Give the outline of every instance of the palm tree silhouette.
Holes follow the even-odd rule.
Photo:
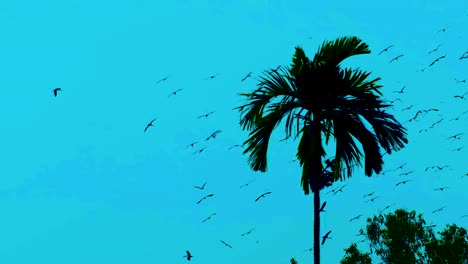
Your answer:
[[[249,154],[248,163],[254,171],[267,172],[267,151],[270,137],[274,129],[282,120],[286,118],[286,137],[292,136],[294,128],[295,138],[301,136],[296,155],[302,168],[301,185],[306,196],[311,191],[314,195],[314,264],[320,264],[320,198],[319,191],[325,187],[322,160],[326,155],[322,140],[323,136],[327,145],[331,136],[335,139],[336,145],[335,161],[332,167],[332,182],[352,175],[351,167],[359,163],[363,156],[356,144],[355,139],[361,144],[365,155],[365,174],[369,176],[382,171],[383,162],[381,148],[390,154],[393,150],[398,151],[407,143],[406,130],[395,118],[382,109],[390,106],[381,99],[380,86],[376,82],[381,79],[368,80],[369,73],[354,69],[340,67],[340,63],[351,56],[370,53],[369,46],[356,37],[343,37],[333,41],[324,42],[312,60],[307,58],[302,48],[296,47],[291,67],[287,68],[280,68],[277,72],[265,71],[264,77],[260,77],[258,87],[254,92],[239,94],[247,99],[245,105],[236,107],[241,113],[240,125],[245,130],[250,130],[249,137],[243,144],[247,146],[242,154]],[[368,121],[372,129],[365,125],[364,120]]]

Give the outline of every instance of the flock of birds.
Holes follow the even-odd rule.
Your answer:
[[[453,118],[447,119],[443,117],[436,121],[429,126],[418,131],[418,134],[428,131],[436,126],[445,122],[460,121],[464,116],[468,117],[468,110],[457,114]],[[433,112],[440,112],[440,110],[435,108],[417,110],[409,120],[402,122],[402,124],[416,122]],[[405,170],[407,162],[392,169],[379,173],[382,175],[389,174],[405,176],[415,173],[415,170]],[[185,149],[191,148],[194,149],[196,145],[216,138],[223,130],[217,129],[205,138],[188,144]],[[441,54],[425,67],[416,72],[423,72],[428,68],[433,67],[444,59],[449,55],[445,54]],[[425,167],[424,172],[431,170],[439,171],[451,169],[449,165],[437,165]],[[363,195],[363,198],[368,198],[363,202],[367,203],[372,202],[381,197],[373,192]],[[463,132],[459,132],[445,138],[452,141],[459,140],[466,134]],[[468,91],[461,94],[453,94],[453,100],[466,100],[468,96]],[[331,194],[336,195],[341,192],[342,193],[347,184],[329,191],[325,195]],[[383,56],[391,51],[395,45],[389,45],[378,53],[377,56]],[[212,192],[201,197],[195,204],[200,204],[215,195]],[[144,126],[143,132],[147,133],[157,119],[157,116]],[[273,193],[269,191],[260,194],[253,202],[257,202]],[[322,238],[321,245],[325,244],[327,239],[331,239],[330,235],[333,230],[329,230]],[[391,92],[400,95],[405,95],[407,87],[405,84],[401,89]],[[395,188],[413,181],[412,179],[406,179],[395,183]],[[389,64],[404,58],[404,54],[399,54],[389,60]],[[177,95],[185,89],[178,89],[168,94],[168,98]],[[183,257],[189,261],[194,257],[188,249]],[[241,83],[252,77],[253,72],[250,72],[240,79]],[[437,47],[429,51],[428,55],[439,52],[442,45],[438,45]],[[193,187],[201,191],[206,190],[207,180],[202,185]],[[167,82],[170,76],[165,76],[156,82],[155,86],[163,82]],[[193,154],[201,154],[208,146],[204,146],[195,150]],[[442,186],[433,189],[433,191],[444,191],[451,188],[447,186]],[[216,112],[212,111],[197,117],[198,118],[208,118]],[[215,217],[217,213],[213,213],[201,221],[204,223]],[[442,212],[448,206],[444,206],[434,209],[432,213]],[[468,59],[468,51],[465,51],[458,59],[463,60]],[[54,88],[53,94],[56,98],[60,92],[63,92],[61,88]],[[400,108],[400,112],[412,110],[414,105]],[[220,243],[230,249],[234,248],[227,242],[220,239]],[[395,102],[402,101],[401,97],[387,101],[394,106]],[[207,77],[203,80],[212,80],[220,75],[218,73]],[[240,235],[243,237],[249,235],[256,229],[253,228],[248,231]],[[349,222],[359,219],[364,215],[360,214],[349,219]],[[320,207],[320,213],[325,212],[326,200]],[[236,144],[227,149],[242,148],[241,144]],[[390,208],[394,204],[383,207],[379,214]],[[466,83],[466,79],[455,79],[456,83]],[[240,186],[240,188],[244,188],[255,181],[251,181]],[[451,151],[461,151],[465,146],[460,146]],[[468,173],[464,173],[459,179],[468,178]],[[270,71],[277,72],[282,66],[278,66]],[[459,218],[463,218],[468,217],[466,213]],[[287,140],[289,138],[283,138],[280,142]],[[445,32],[446,28],[440,30],[440,32]],[[312,252],[312,248],[304,250]],[[298,160],[293,160],[290,162],[295,162]],[[363,242],[366,240],[362,240],[358,242]],[[362,231],[359,235],[363,235]]]

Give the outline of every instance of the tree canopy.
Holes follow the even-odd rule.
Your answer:
[[[366,241],[370,247],[370,253],[362,252],[357,248],[357,244],[353,243],[345,251],[345,255],[340,263],[343,264],[355,264],[359,263],[366,264],[371,263],[371,256],[372,254],[382,261],[378,263],[424,263],[437,264],[441,263],[460,264],[468,264],[468,238],[466,229],[453,224],[447,225],[443,231],[437,232],[438,236],[435,235],[433,229],[436,225],[427,225],[421,213],[417,215],[415,211],[409,212],[403,209],[399,209],[392,213],[383,215],[381,214],[367,219],[366,231],[361,229],[360,233],[366,236]]]

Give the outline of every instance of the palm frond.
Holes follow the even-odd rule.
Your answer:
[[[240,124],[244,130],[248,129],[249,130],[253,129],[258,121],[263,115],[266,106],[274,99],[278,97],[285,97],[284,100],[290,100],[294,95],[293,87],[290,86],[289,80],[282,75],[287,73],[283,69],[282,74],[275,72],[266,72],[264,76],[260,77],[260,81],[256,90],[252,93],[242,93],[241,96],[246,97],[247,103],[233,109],[241,111],[241,119]]]
[[[362,154],[357,146],[355,141],[348,129],[349,123],[347,119],[342,116],[336,116],[335,118],[333,131],[334,131],[336,143],[335,164],[334,173],[335,178],[339,178],[344,181],[344,176],[342,168],[342,163],[344,163],[347,170],[347,177],[349,178],[352,174],[352,167],[357,164],[361,164],[360,161],[360,157],[362,157]]]
[[[394,115],[389,114],[384,111],[374,111],[370,109],[364,109],[359,113],[371,125],[378,140],[380,144],[389,155],[393,151],[397,151],[404,147],[404,144],[408,144],[406,129],[392,116]]]
[[[348,115],[344,117],[347,119],[347,128],[350,134],[360,142],[365,155],[364,158],[365,162],[364,167],[365,171],[365,175],[371,176],[373,171],[377,174],[381,172],[383,164],[383,160],[379,148],[377,137],[370,131],[365,127],[364,123],[360,120],[359,116]],[[359,160],[361,157],[356,158]]]
[[[276,104],[270,108],[270,111],[267,115],[256,120],[255,126],[249,134],[249,138],[242,144],[247,146],[243,153],[244,154],[250,153],[248,160],[250,167],[255,171],[265,172],[267,168],[267,151],[270,137],[275,127],[280,123],[283,118],[296,108],[299,106],[291,100],[288,104]]]
[[[337,66],[339,64],[344,60],[354,55],[369,54],[370,52],[368,45],[358,38],[354,36],[348,36],[337,39],[334,41],[325,41],[320,48],[313,59],[314,63],[326,62],[328,64]]]

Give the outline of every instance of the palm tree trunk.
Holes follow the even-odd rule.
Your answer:
[[[317,189],[313,191],[314,197],[314,264],[319,264],[320,262],[320,214],[319,210],[320,204],[320,197],[319,192],[321,191]]]
[[[319,210],[320,206],[320,180],[322,169],[322,145],[321,132],[322,134],[320,119],[314,115],[314,120],[312,123],[311,140],[313,143],[314,149],[312,150],[311,163],[311,169],[309,179],[310,188],[314,195],[314,249],[314,264],[320,264],[320,214]]]

